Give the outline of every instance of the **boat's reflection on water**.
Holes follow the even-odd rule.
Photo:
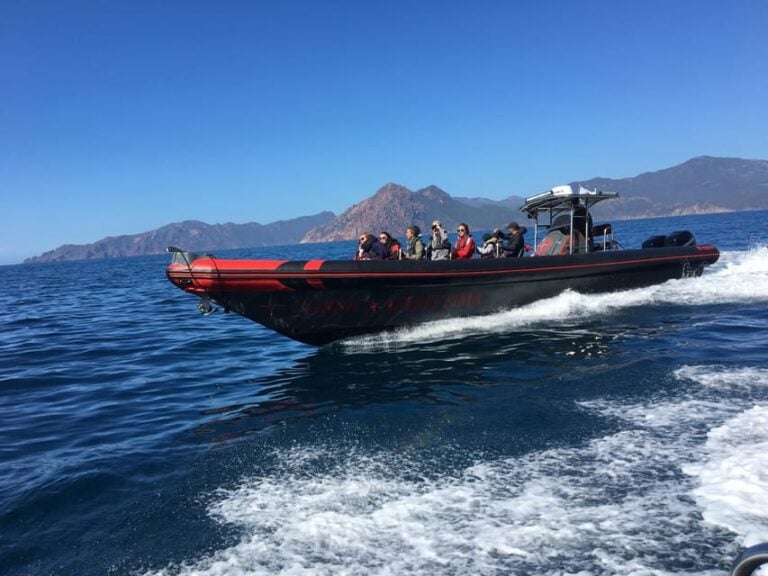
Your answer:
[[[622,333],[615,330],[611,333],[579,326],[568,329],[544,330],[487,335],[472,334],[456,339],[446,339],[425,344],[401,341],[394,335],[373,342],[369,339],[349,340],[319,349],[270,374],[260,375],[228,387],[237,389],[236,398],[230,393],[220,404],[205,411],[206,422],[196,430],[198,439],[215,442],[229,440],[246,434],[269,432],[278,426],[347,409],[366,410],[391,407],[393,417],[405,406],[417,405],[426,410],[475,402],[489,390],[502,387],[508,389],[504,394],[524,394],[535,388],[565,380],[583,379],[594,380],[607,368],[604,363],[616,340],[622,338]]]

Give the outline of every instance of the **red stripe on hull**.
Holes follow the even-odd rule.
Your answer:
[[[304,265],[303,269],[306,271],[317,271],[321,268],[325,261],[326,260],[310,260]],[[316,289],[325,289],[326,287],[321,279],[312,277],[307,279],[307,284]]]
[[[325,260],[310,260],[304,265],[303,269],[307,271],[315,271],[319,270],[325,262]]]
[[[254,260],[222,259],[206,257],[195,260],[192,264],[192,268],[193,272],[204,269],[211,272],[230,270],[267,271],[271,271],[275,270],[287,262],[286,260]]]

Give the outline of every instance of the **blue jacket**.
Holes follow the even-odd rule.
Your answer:
[[[384,260],[388,255],[386,245],[377,240],[372,242],[367,242],[361,246],[361,247],[356,258],[358,260]]]

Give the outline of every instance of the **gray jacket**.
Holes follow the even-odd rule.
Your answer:
[[[429,256],[430,260],[446,260],[450,258],[451,248],[447,232],[441,225],[437,230],[433,230],[430,245]]]

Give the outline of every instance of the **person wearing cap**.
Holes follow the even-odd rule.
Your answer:
[[[452,259],[470,259],[474,256],[475,248],[475,243],[470,233],[468,225],[465,223],[461,223],[458,225],[457,232],[458,238],[452,254]]]
[[[403,258],[411,260],[420,260],[424,258],[425,248],[420,236],[421,232],[419,227],[415,225],[410,225],[405,232],[407,242],[405,250],[403,253]]]
[[[448,238],[448,234],[438,219],[432,222],[432,237],[427,250],[429,260],[448,260],[451,255],[451,244]]]
[[[508,234],[504,235],[499,233],[504,240],[501,246],[501,257],[523,257],[525,250],[525,244],[524,233],[528,230],[524,227],[520,227],[518,223],[513,221],[508,224],[507,227]]]

